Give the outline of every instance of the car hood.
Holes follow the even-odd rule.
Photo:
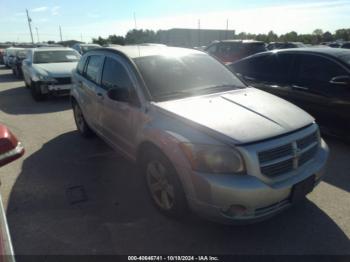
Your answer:
[[[313,123],[314,119],[307,113],[298,107],[280,98],[252,87],[228,92],[197,97],[154,103],[160,108],[183,119],[188,120],[197,124],[206,131],[212,134],[220,135],[224,135],[235,143],[242,144],[266,139],[294,131]]]
[[[50,63],[36,64],[32,66],[41,74],[46,75],[52,77],[66,77],[71,75],[71,71],[75,68],[76,68],[77,62],[69,62],[65,63]]]

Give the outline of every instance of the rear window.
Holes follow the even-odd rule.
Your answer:
[[[76,51],[70,50],[51,50],[49,51],[35,51],[33,61],[33,63],[37,64],[46,63],[52,63],[71,62],[75,62],[79,60],[80,56]]]
[[[267,48],[266,48],[264,43],[251,43],[247,44],[244,44],[244,49],[247,55],[251,55],[262,52],[267,51]]]

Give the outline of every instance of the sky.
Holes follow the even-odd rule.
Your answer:
[[[238,33],[242,31],[252,33],[267,33],[271,30],[278,34],[294,31],[301,33],[310,33],[317,28],[333,32],[340,28],[350,28],[350,0],[221,0],[217,1],[209,0],[123,0],[86,0],[82,1],[66,0],[0,0],[0,42],[8,41],[29,42],[30,38],[25,9],[28,9],[32,22],[34,41],[46,41],[51,40],[60,41],[59,26],[61,26],[63,40],[75,39],[90,42],[93,37],[106,37],[111,34],[124,35],[129,30],[134,28],[141,29],[150,29],[154,30],[176,28],[198,28],[198,20],[202,29],[226,29],[226,23],[228,19],[229,29],[234,30]]]

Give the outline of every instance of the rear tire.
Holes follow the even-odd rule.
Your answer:
[[[81,109],[77,102],[73,102],[73,112],[76,125],[79,132],[83,137],[88,138],[92,137],[95,135],[94,131],[90,128],[86,121],[84,117]]]
[[[43,94],[41,91],[40,85],[36,84],[32,82],[31,83],[30,87],[32,96],[33,97],[35,101],[39,102],[43,101],[47,98],[47,94]]]
[[[162,213],[168,216],[178,218],[183,217],[187,213],[188,209],[187,200],[180,180],[175,169],[168,158],[159,150],[155,149],[150,149],[144,154],[142,164],[142,169],[144,173],[147,187],[154,204]]]

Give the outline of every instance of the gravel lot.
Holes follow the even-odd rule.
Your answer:
[[[308,197],[306,202],[290,209],[274,218],[258,224],[239,226],[225,226],[213,224],[191,216],[184,221],[176,221],[165,217],[158,213],[149,200],[142,178],[133,165],[112,151],[104,142],[97,138],[86,140],[80,137],[76,130],[68,97],[54,98],[41,103],[34,102],[24,84],[13,77],[10,70],[0,67],[0,122],[6,124],[25,145],[26,153],[21,159],[0,169],[0,176],[2,181],[1,192],[7,211],[8,220],[16,254],[198,254],[350,254],[350,146],[336,140],[326,139],[331,151],[331,155],[326,178]],[[86,194],[82,202],[74,203],[80,196],[82,189]]]

